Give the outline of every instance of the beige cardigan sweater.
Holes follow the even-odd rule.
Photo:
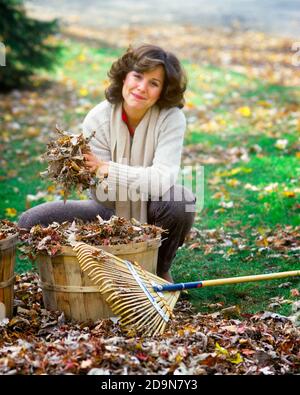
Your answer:
[[[103,160],[109,162],[108,178],[97,186],[92,192],[93,198],[106,207],[115,208],[117,216],[122,216],[128,219],[135,218],[143,223],[147,222],[147,200],[156,200],[167,192],[176,182],[180,168],[181,156],[186,123],[185,117],[181,109],[175,108],[161,110],[156,106],[151,107],[138,125],[132,138],[125,123],[122,119],[122,104],[114,105],[105,100],[91,109],[85,118],[82,125],[83,132],[86,137],[95,131],[95,137],[91,139],[90,146],[93,153]]]

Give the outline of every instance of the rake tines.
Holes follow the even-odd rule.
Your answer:
[[[138,263],[126,261],[100,249],[88,245],[84,243],[76,243],[74,249],[77,254],[78,260],[83,271],[86,271],[92,282],[99,287],[99,290],[114,313],[120,317],[119,325],[127,332],[134,332],[149,336],[163,333],[169,318],[173,315],[172,311],[178,299],[180,292],[168,292],[160,293],[153,290],[153,284],[162,285],[169,284],[168,282],[155,275],[144,270]]]

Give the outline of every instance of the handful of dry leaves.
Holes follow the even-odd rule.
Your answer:
[[[4,220],[0,220],[0,240],[2,240],[6,238],[17,234],[18,232],[18,228],[16,224],[8,220],[2,219]]]
[[[20,238],[22,245],[18,248],[33,261],[38,253],[44,252],[51,256],[60,252],[63,246],[70,246],[70,240],[82,241],[94,246],[105,245],[113,245],[135,243],[141,242],[159,237],[165,230],[154,225],[146,224],[141,224],[134,219],[128,220],[122,217],[112,216],[109,220],[105,221],[99,215],[94,221],[88,222],[84,222],[81,220],[76,220],[71,223],[66,221],[61,224],[54,222],[47,227],[39,225],[33,226],[29,232],[22,232]]]
[[[94,137],[95,133],[92,134],[89,138],[85,138],[82,133],[78,135],[72,134],[55,127],[59,137],[47,144],[47,152],[41,156],[43,159],[48,162],[48,167],[46,171],[40,173],[41,176],[53,181],[63,188],[64,196],[64,200],[66,200],[68,194],[74,189],[76,189],[80,192],[92,186],[96,185],[97,179],[85,166],[85,159],[83,154],[90,151],[88,144],[90,140]]]

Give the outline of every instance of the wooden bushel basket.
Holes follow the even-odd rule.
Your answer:
[[[15,272],[16,245],[17,245],[18,236],[17,234],[8,237],[0,241],[0,319],[5,318],[12,318],[13,314],[14,285],[15,279],[14,270]]]
[[[71,247],[62,247],[62,253],[53,257],[43,254],[39,254],[36,261],[40,277],[40,285],[42,289],[45,308],[49,310],[62,311],[67,319],[73,320],[81,322],[90,320],[94,321],[105,318],[113,317],[114,315],[101,295],[97,287],[93,285],[87,275],[81,269],[75,253]],[[158,251],[161,241],[160,237],[144,242],[107,246],[99,246],[106,251],[123,259],[131,260],[139,262],[144,269],[156,274]]]

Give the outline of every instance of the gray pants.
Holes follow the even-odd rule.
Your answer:
[[[195,197],[189,190],[179,185],[175,185],[169,192],[167,201],[164,196],[158,201],[149,201],[147,205],[147,213],[148,223],[167,229],[168,233],[162,235],[165,239],[159,249],[158,258],[157,274],[163,273],[168,271],[175,256],[177,250],[183,243],[193,224],[195,216]],[[80,201],[74,200],[70,200],[65,202],[59,201],[46,203],[33,207],[22,214],[18,223],[18,227],[28,229],[37,224],[47,226],[53,222],[57,222],[72,221],[76,218],[86,221],[93,221],[98,214],[106,221],[114,214],[114,210],[107,208],[93,200],[84,200]],[[178,200],[178,195],[183,198]]]

